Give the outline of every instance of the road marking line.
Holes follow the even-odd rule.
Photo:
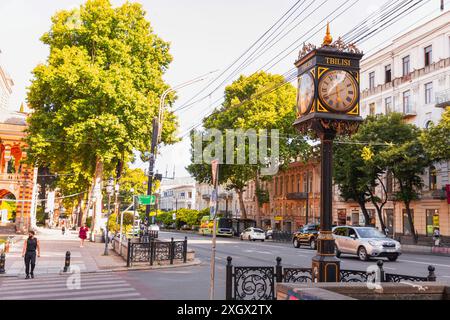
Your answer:
[[[8,294],[12,294],[31,293],[40,292],[44,289],[46,289],[51,293],[53,293],[61,291],[67,291],[69,292],[78,291],[69,289],[65,286],[62,287],[38,288],[34,287],[30,287],[26,288],[27,287],[17,288],[9,288],[8,290]],[[80,290],[89,289],[102,288],[118,288],[129,287],[131,286],[127,283],[122,283],[124,284],[112,284],[106,285],[86,286],[80,285]]]
[[[123,294],[111,295],[106,295],[89,297],[89,298],[84,297],[80,297],[70,298],[70,300],[90,300],[88,299],[97,300],[117,299],[118,299],[122,298],[126,300],[146,300],[146,299],[142,297],[140,293],[136,292],[136,293]],[[58,300],[67,300],[65,299],[55,299]],[[132,298],[135,297],[137,298]]]
[[[7,296],[2,299],[9,300],[14,300],[35,299],[51,300],[58,298],[62,298],[60,299],[69,298],[75,296],[84,295],[82,299],[87,299],[91,297],[95,299],[95,293],[101,294],[119,292],[127,293],[131,291],[137,291],[133,288],[128,288],[111,289],[105,288],[107,289],[93,290],[88,292],[82,291],[84,290],[79,290],[72,292],[67,293],[63,295],[59,294],[55,294],[51,292],[39,294],[40,295],[29,295]],[[52,299],[52,297],[56,297],[54,298]]]
[[[430,265],[444,267],[450,268],[450,265],[440,264],[438,264],[430,262],[424,262],[409,260],[402,260],[404,259],[398,261],[403,262],[407,262],[419,264]]]
[[[26,285],[24,284],[12,285],[14,284],[6,285],[0,285],[0,288],[6,290],[11,290],[23,288],[27,288],[31,290],[39,288],[41,290],[47,288],[49,289],[54,288],[60,288],[61,286],[65,286],[67,285],[67,281],[58,283],[50,284],[30,284]],[[85,283],[81,280],[80,285],[83,287],[88,287],[86,286],[92,287],[92,286],[96,287],[100,287],[111,285],[123,285],[127,284],[127,282],[123,280],[116,280],[118,281],[104,282]],[[71,282],[69,281],[69,283],[73,283]]]

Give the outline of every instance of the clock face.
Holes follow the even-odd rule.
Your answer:
[[[312,76],[308,71],[299,77],[298,88],[298,95],[297,100],[298,110],[300,114],[306,113],[310,108],[313,101],[314,95],[314,80]]]
[[[353,76],[348,72],[340,70],[333,70],[325,73],[321,78],[319,85],[319,96],[328,109],[339,112],[347,112],[353,108],[357,99],[357,92],[358,88],[357,83]]]

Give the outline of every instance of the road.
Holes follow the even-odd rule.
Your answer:
[[[196,257],[203,262],[198,266],[156,270],[87,274],[81,274],[79,282],[81,290],[74,288],[67,290],[67,276],[44,276],[31,280],[11,278],[0,278],[0,300],[9,298],[24,299],[106,299],[110,298],[119,299],[166,299],[187,300],[208,299],[211,249],[211,238],[192,234],[188,234],[188,248],[195,250]],[[312,258],[316,253],[309,249],[295,249],[291,244],[267,242],[256,242],[242,241],[238,239],[218,238],[217,242],[216,265],[216,282],[215,299],[225,299],[225,268],[228,256],[233,257],[233,266],[274,266],[276,257],[281,257],[283,267],[310,267]],[[430,264],[435,266],[438,281],[450,282],[450,257],[412,254],[404,254],[395,262],[385,261],[384,268],[386,272],[402,274],[424,276],[428,274],[427,268]],[[368,266],[375,264],[375,260],[365,262],[359,261],[356,257],[344,256],[340,259],[342,269],[366,270]],[[160,239],[182,239],[186,235],[180,233],[160,232]]]

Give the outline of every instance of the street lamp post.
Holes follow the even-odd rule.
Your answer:
[[[154,169],[156,158],[157,145],[160,143],[164,119],[164,115],[165,103],[166,97],[171,93],[177,90],[201,81],[205,80],[209,74],[214,72],[209,72],[208,74],[198,77],[169,89],[165,90],[160,99],[159,109],[158,116],[153,119],[153,128],[151,148],[150,152],[149,161],[148,183],[147,186],[147,195],[151,196],[152,192],[153,182]],[[146,205],[145,232],[148,233],[148,224],[150,220],[150,216],[151,204]]]
[[[114,192],[114,180],[111,176],[108,180],[108,184],[107,185],[106,190],[108,194],[108,207],[106,223],[105,230],[105,245],[104,254],[105,256],[108,255],[108,245],[109,239],[108,232],[109,230],[108,225],[110,213],[110,207],[111,197]]]

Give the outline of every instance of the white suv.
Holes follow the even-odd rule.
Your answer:
[[[252,227],[247,229],[246,229],[241,233],[240,238],[242,240],[254,240],[252,241],[260,240],[263,242],[265,241],[266,235],[264,231],[261,229]]]
[[[399,255],[401,255],[401,246],[399,242],[385,236],[385,235],[375,228],[369,227],[361,227],[341,226],[333,228],[333,235],[336,247],[335,250],[337,258],[342,254],[350,254],[357,255],[361,261],[366,261],[373,257],[385,257],[389,259],[389,261],[396,261]]]

